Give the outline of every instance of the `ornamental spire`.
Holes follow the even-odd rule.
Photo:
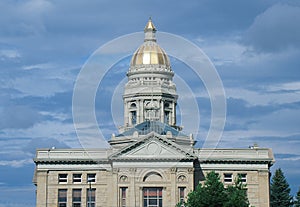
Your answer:
[[[155,35],[156,29],[152,21],[151,17],[149,17],[149,19],[145,27],[144,32],[145,33],[145,37],[144,41],[152,41],[156,42],[156,39]]]

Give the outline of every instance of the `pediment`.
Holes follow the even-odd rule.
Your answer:
[[[183,149],[177,144],[171,141],[164,137],[154,133],[152,133],[143,139],[129,146],[124,148],[117,152],[111,155],[111,159],[167,159],[194,159],[196,156],[192,152],[188,152]]]

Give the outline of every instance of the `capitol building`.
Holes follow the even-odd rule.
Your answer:
[[[176,125],[176,108],[178,97],[175,84],[173,80],[174,75],[168,55],[158,44],[156,38],[156,29],[151,19],[146,23],[144,41],[132,56],[129,69],[127,73],[128,80],[123,94],[124,110],[124,125],[119,129],[119,133],[112,136],[109,141],[110,147],[106,149],[37,149],[34,161],[36,165],[33,182],[36,186],[36,207],[174,207],[179,202],[187,199],[188,193],[194,190],[199,182],[203,181],[206,174],[211,171],[218,173],[225,186],[232,185],[237,176],[241,176],[242,180],[246,185],[247,194],[251,206],[260,207],[269,207],[270,198],[269,193],[270,168],[274,162],[274,157],[271,149],[254,146],[250,148],[218,148],[214,149],[206,148],[195,148],[195,141],[192,135],[187,135],[182,132],[180,127]]]

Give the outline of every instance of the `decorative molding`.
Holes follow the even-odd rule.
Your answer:
[[[119,179],[120,182],[128,182],[128,177],[125,175],[121,175]]]
[[[114,173],[118,173],[120,171],[119,168],[113,168],[112,171]]]
[[[135,168],[130,168],[129,171],[132,172],[136,172],[138,170]]]
[[[185,175],[179,175],[177,179],[178,182],[180,183],[187,182],[187,179]]]
[[[177,168],[176,167],[172,167],[171,169],[170,167],[170,172],[173,173],[177,172]]]

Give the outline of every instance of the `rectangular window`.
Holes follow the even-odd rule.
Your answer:
[[[184,201],[185,197],[185,187],[179,187],[179,202],[183,203],[182,204],[183,207],[183,204],[185,200]]]
[[[67,183],[68,178],[68,174],[59,174],[58,177],[58,182],[61,183]]]
[[[232,173],[224,173],[224,182],[227,183],[232,183],[233,179],[232,178]]]
[[[135,125],[137,120],[137,116],[136,111],[132,111],[131,113],[131,117],[132,121],[131,119],[133,125]]]
[[[96,200],[95,199],[95,193],[96,189],[92,188],[91,189],[87,189],[87,207],[95,207]]]
[[[162,207],[162,188],[144,188],[143,191],[143,201],[144,207]]]
[[[127,188],[125,187],[121,187],[120,190],[120,207],[126,207],[126,192]]]
[[[81,189],[73,189],[72,196],[72,206],[75,207],[81,207]]]
[[[67,207],[67,189],[59,189],[58,192],[58,207]]]
[[[82,179],[82,174],[73,174],[73,183],[81,183]]]
[[[242,182],[245,183],[247,182],[247,174],[245,173],[242,173],[238,174],[240,177]]]
[[[96,182],[96,174],[94,173],[90,173],[92,174],[87,174],[87,182],[92,182],[92,183]]]
[[[164,123],[169,124],[170,114],[170,112],[169,111],[165,111],[164,114]]]

